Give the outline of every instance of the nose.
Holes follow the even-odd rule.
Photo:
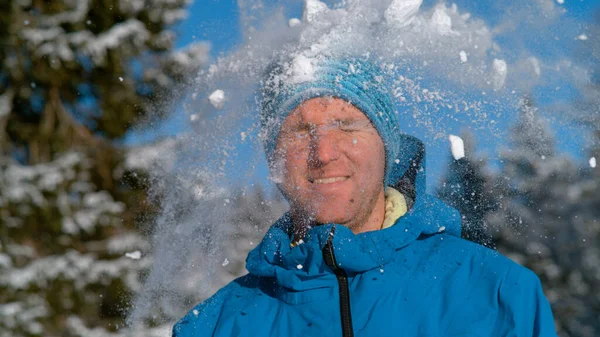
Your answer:
[[[316,168],[324,166],[329,163],[338,159],[340,154],[340,150],[332,131],[316,130],[311,134],[309,146],[309,164],[312,168]]]

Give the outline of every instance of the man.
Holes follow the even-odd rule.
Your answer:
[[[250,273],[234,281],[194,309],[174,326],[174,337],[212,336],[555,336],[552,314],[537,277],[531,272],[493,251],[460,238],[460,216],[455,210],[425,193],[424,149],[421,141],[401,133],[402,121],[394,107],[379,68],[371,63],[355,59],[312,61],[310,69],[295,78],[294,67],[274,67],[264,85],[261,113],[265,150],[272,173],[290,205],[290,211],[272,226],[259,246],[249,253],[246,267]]]

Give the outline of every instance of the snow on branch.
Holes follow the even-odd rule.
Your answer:
[[[27,289],[32,286],[45,287],[51,282],[55,280],[67,280],[73,282],[75,289],[81,289],[91,283],[105,283],[109,280],[123,277],[126,274],[149,266],[151,259],[134,260],[124,257],[111,260],[97,260],[95,254],[82,254],[74,250],[70,250],[65,255],[56,255],[38,259],[22,268],[16,268],[0,276],[0,286],[12,289]]]
[[[55,15],[45,16],[41,17],[40,22],[42,26],[57,26],[65,23],[69,23],[74,24],[83,21],[87,15],[90,5],[90,0],[76,0],[72,1],[67,1],[73,6],[76,6],[70,11],[64,11],[60,13]]]
[[[8,89],[4,94],[0,95],[0,118],[6,116],[11,112],[12,108],[12,102],[14,94],[12,90]]]
[[[150,39],[150,34],[143,23],[135,19],[130,19],[122,23],[116,25],[107,31],[100,34],[93,40],[87,43],[86,48],[94,63],[98,65],[104,65],[108,50],[115,49],[126,45],[126,41],[130,42],[134,48],[140,48]]]
[[[74,315],[67,318],[67,329],[71,336],[84,337],[158,337],[162,337],[170,335],[172,327],[171,324],[166,324],[152,328],[135,328],[137,327],[121,329],[117,332],[110,332],[103,328],[95,327],[97,328],[88,328],[83,320]]]
[[[198,68],[202,66],[208,62],[209,58],[210,45],[205,42],[200,42],[198,43],[194,43],[172,53],[169,58],[170,61],[178,66],[182,69]]]
[[[0,304],[0,333],[6,333],[2,328],[7,328],[13,331],[18,330],[19,327],[31,335],[42,335],[43,331],[43,326],[36,320],[47,317],[50,313],[48,305],[40,296],[34,295],[30,295],[25,298],[24,301],[17,301]],[[3,336],[8,336],[5,334],[0,334]]]
[[[22,30],[21,33],[22,38],[34,48],[42,44],[42,43],[55,40],[56,38],[65,34],[65,32],[62,28],[58,27],[55,27],[46,29],[32,28],[27,28]]]
[[[148,1],[142,0],[122,0],[118,2],[119,10],[124,13],[131,15],[137,15],[138,13],[144,9],[145,3]]]

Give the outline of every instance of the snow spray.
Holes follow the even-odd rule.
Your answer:
[[[389,78],[393,97],[402,117],[404,131],[422,139],[433,154],[447,159],[450,154],[448,136],[465,128],[494,142],[505,137],[506,111],[514,111],[523,91],[539,84],[546,69],[541,61],[524,48],[504,50],[497,45],[495,38],[505,26],[492,29],[486,23],[454,5],[441,3],[425,8],[420,0],[350,0],[331,5],[315,0],[305,0],[302,16],[287,18],[282,10],[265,5],[256,6],[252,16],[244,12],[253,10],[243,1],[239,1],[246,41],[232,51],[220,57],[199,73],[184,108],[191,128],[177,138],[167,150],[170,160],[154,168],[152,192],[161,198],[161,211],[153,230],[153,266],[133,306],[129,322],[136,324],[160,312],[159,323],[171,324],[199,301],[211,295],[236,275],[221,272],[230,266],[233,259],[243,260],[245,256],[233,256],[226,248],[231,228],[226,219],[234,210],[229,201],[235,192],[243,191],[252,181],[267,182],[267,171],[260,144],[257,90],[267,67],[276,58],[289,60],[287,81],[310,80],[315,60],[332,57],[349,56],[367,59],[381,67]],[[547,15],[539,15],[541,21],[546,20],[561,9],[551,1],[540,1],[540,9],[534,4],[530,11],[545,10]],[[460,157],[465,156],[461,141],[452,137],[452,154]],[[244,242],[250,250],[258,242]]]

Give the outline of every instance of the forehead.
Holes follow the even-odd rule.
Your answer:
[[[335,120],[367,120],[368,118],[363,112],[350,103],[340,98],[334,97],[317,97],[305,101],[294,109],[286,119],[285,118],[284,124],[297,123],[312,123],[316,124],[325,123]]]

